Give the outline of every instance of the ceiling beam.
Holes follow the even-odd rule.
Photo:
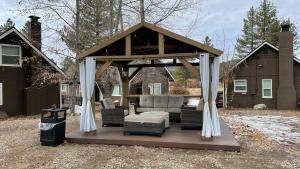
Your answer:
[[[145,60],[162,59],[167,59],[182,58],[180,57],[187,58],[198,58],[200,53],[194,52],[196,53],[181,53],[163,54],[164,55],[159,54],[143,55],[135,55],[111,56],[91,56],[95,58],[96,58],[97,61],[124,61],[141,60]]]
[[[181,63],[174,63],[176,64],[172,63],[157,63],[153,64],[132,64],[130,65],[129,63],[128,67],[134,68],[135,67],[172,67],[181,66],[185,66]],[[189,63],[194,66],[198,66],[200,64],[198,63]]]
[[[191,64],[185,59],[179,58],[181,59],[179,59],[182,64],[189,70],[190,70],[195,77],[195,78],[199,78],[200,76],[200,72],[199,68],[194,67],[192,64]]]
[[[113,61],[109,61],[105,62],[102,66],[101,64],[100,69],[96,69],[96,79],[100,78],[108,68],[111,64],[112,62]]]

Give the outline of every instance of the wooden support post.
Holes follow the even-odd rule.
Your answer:
[[[159,43],[158,41],[159,47],[159,55],[163,55],[165,53],[164,50],[164,35],[160,33],[158,35],[158,39]]]
[[[122,81],[123,86],[122,88],[123,104],[122,106],[128,106],[128,96],[129,84],[128,71],[128,67],[126,66],[127,67],[123,67],[123,72],[128,72],[124,74],[122,74],[122,80],[123,82]]]
[[[131,37],[130,33],[127,37],[126,35],[125,42],[125,52],[126,56],[131,56]]]
[[[185,59],[179,58],[181,59],[179,59],[186,68],[191,71],[193,75],[195,78],[199,78],[200,76],[200,72],[199,68],[194,67],[194,66]]]

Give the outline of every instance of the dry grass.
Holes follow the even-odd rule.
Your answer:
[[[192,150],[173,149],[163,148],[149,148],[138,146],[127,147],[123,146],[94,145],[64,144],[57,147],[41,147],[39,141],[39,131],[37,127],[39,120],[39,116],[29,117],[12,118],[0,121],[0,168],[59,168],[126,168],[130,169],[139,168],[161,168],[165,169],[174,168],[178,169],[185,168],[197,169],[202,168],[224,168],[228,169],[253,168],[257,169],[264,168],[268,168],[272,169],[276,168],[300,168],[300,145],[287,146],[281,145],[267,141],[263,135],[247,126],[238,123],[230,122],[236,137],[241,144],[242,148],[241,153],[216,151]],[[255,112],[248,110],[244,111],[240,110],[221,110],[222,117],[231,114],[255,114],[259,113],[266,114],[278,114],[278,111],[271,111]],[[79,116],[68,116],[67,125],[67,131],[71,131],[79,128]],[[293,115],[297,112],[280,112],[287,115]]]

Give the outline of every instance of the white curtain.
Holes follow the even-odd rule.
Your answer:
[[[95,81],[96,62],[94,58],[90,57],[87,57],[86,60],[86,64],[85,68],[86,72],[85,72],[86,77],[85,81],[86,87],[86,93],[87,103],[85,111],[85,115],[82,117],[84,122],[83,123],[83,127],[82,131],[87,132],[96,130],[96,126],[95,121],[93,114],[91,100],[93,94]]]
[[[219,74],[219,57],[215,57],[211,66],[212,82],[211,81],[212,99],[212,111],[211,109],[212,117],[213,135],[214,136],[221,136],[220,125],[218,112],[216,104],[216,101],[218,92]]]
[[[86,86],[85,65],[84,61],[82,61],[82,63],[81,61],[79,65],[80,81],[80,86],[82,98],[82,106],[80,122],[80,130],[83,131],[84,131],[84,126],[86,111],[86,101],[87,103],[86,96]]]
[[[212,131],[213,133],[212,126],[211,117],[210,113],[208,100],[209,100],[209,79],[210,74],[209,73],[209,64],[210,66],[209,59],[209,54],[207,53],[203,53],[205,54],[201,54],[199,59],[200,59],[200,74],[202,84],[203,92],[204,105],[203,116],[203,123],[202,132],[202,136],[209,138],[212,136]]]

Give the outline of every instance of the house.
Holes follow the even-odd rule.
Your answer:
[[[10,116],[19,115],[26,115],[37,114],[44,108],[48,108],[55,104],[58,108],[60,105],[60,88],[59,81],[51,83],[44,83],[39,86],[33,85],[33,82],[38,79],[33,75],[45,75],[41,72],[37,71],[36,67],[39,66],[40,70],[47,69],[49,73],[64,75],[60,68],[44,54],[41,51],[41,24],[38,20],[39,18],[35,16],[30,16],[30,20],[28,23],[28,38],[23,34],[13,27],[6,31],[0,35],[0,112],[4,112]],[[35,57],[41,61],[39,62],[25,62],[25,60],[33,59]]]
[[[130,79],[129,88],[129,94],[132,95],[147,95],[152,94],[156,95],[167,94],[169,93],[169,83],[175,81],[174,77],[172,75],[166,67],[144,67],[134,75],[132,79]]]
[[[252,107],[257,104],[261,103],[266,104],[269,109],[295,109],[297,101],[300,99],[300,60],[293,55],[293,35],[290,29],[290,25],[282,25],[282,30],[279,34],[279,48],[276,47],[267,42],[262,44],[248,55],[237,63],[233,68],[234,79],[228,86],[227,96],[228,102],[232,107],[239,107],[243,108],[248,107]]]

